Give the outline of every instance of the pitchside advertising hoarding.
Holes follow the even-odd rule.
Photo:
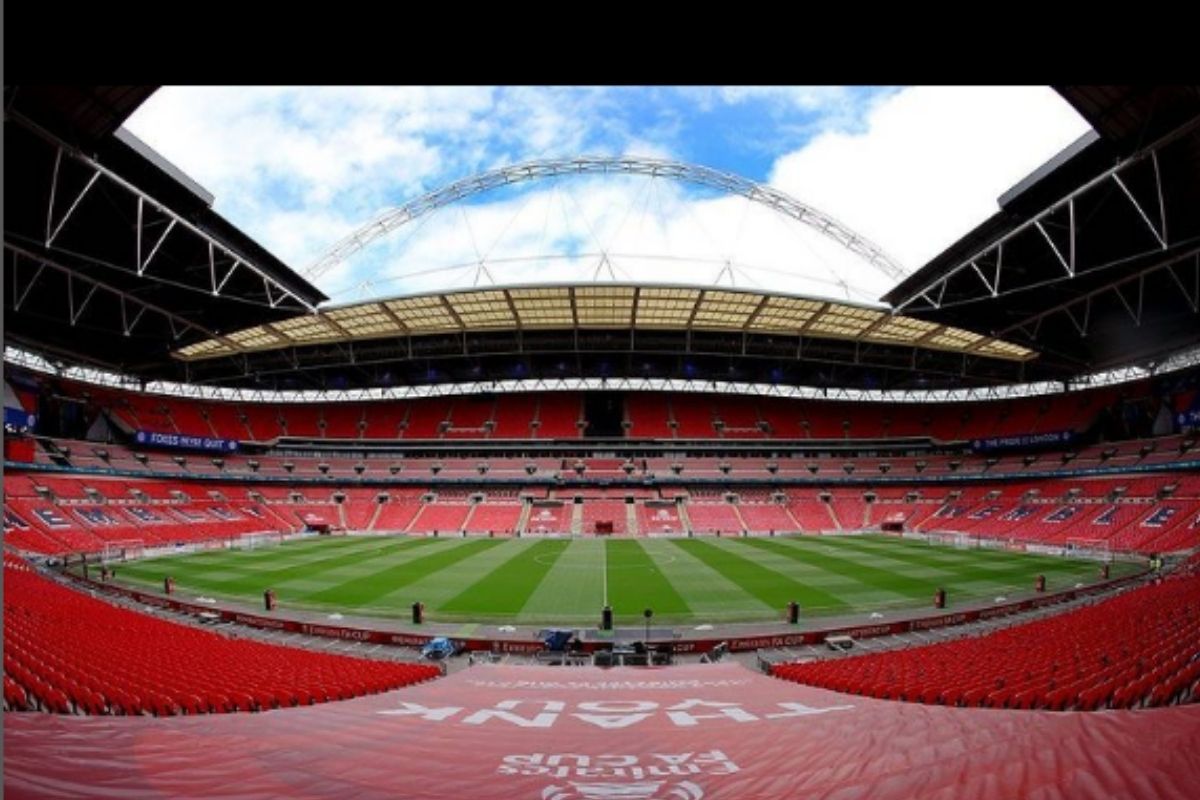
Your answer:
[[[1200,706],[1095,714],[962,709],[894,702],[827,691],[767,677],[735,663],[665,668],[575,668],[481,665],[420,685],[354,700],[252,714],[213,714],[164,719],[13,714],[5,718],[5,788],[16,796],[379,798],[493,798],[541,800],[693,800],[833,797],[882,799],[923,797],[996,799],[1020,797],[1193,797],[1200,761]]]
[[[238,442],[234,440],[147,431],[140,430],[135,433],[135,440],[139,445],[167,449],[232,453],[238,450]]]

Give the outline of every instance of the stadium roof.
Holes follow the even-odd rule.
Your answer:
[[[571,286],[530,286],[480,289],[399,297],[383,301],[341,306],[245,329],[183,347],[174,354],[187,361],[336,342],[368,341],[382,338],[482,332],[497,330],[647,329],[689,331],[731,331],[754,334],[775,334],[925,348],[1012,361],[1034,359],[1035,351],[957,328],[891,314],[887,310],[824,300],[724,288],[603,283]]]
[[[1096,128],[1000,198],[1001,210],[883,297],[906,314],[1033,346],[1065,370],[1086,371],[1159,360],[1200,341],[1200,103],[1200,87],[1063,87],[1058,90]]]
[[[518,286],[443,293],[318,309],[328,298],[211,209],[211,194],[118,126],[153,89],[122,87],[8,87],[5,191],[12,198],[5,228],[6,339],[61,363],[91,365],[146,379],[280,390],[347,388],[548,377],[674,377],[868,389],[934,389],[1070,379],[1082,373],[1159,361],[1200,341],[1200,96],[1196,88],[1062,87],[1059,91],[1097,128],[1000,198],[1000,211],[885,296],[892,309],[725,288],[618,284]]]
[[[5,195],[4,268],[6,283],[6,340],[61,358],[137,373],[149,365],[164,363],[174,348],[224,330],[288,317],[324,302],[326,296],[210,208],[213,196],[119,125],[153,89],[143,87],[8,87],[5,91]]]

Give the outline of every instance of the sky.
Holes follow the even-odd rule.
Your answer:
[[[214,208],[302,274],[333,244],[376,216],[455,180],[529,160],[587,155],[651,157],[699,164],[763,183],[838,221],[875,244],[906,269],[913,272],[998,209],[997,197],[1085,132],[1088,125],[1048,87],[165,87],[150,97],[125,126],[215,194]],[[747,199],[667,178],[574,176],[546,179],[472,196],[400,227],[313,281],[337,303],[474,285],[614,279],[645,282],[731,285],[872,303],[897,282],[812,227]]]

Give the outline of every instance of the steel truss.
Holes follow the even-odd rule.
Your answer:
[[[1154,376],[1200,367],[1200,346],[1178,352],[1154,364],[1126,367],[1078,376],[1065,383],[1055,381],[945,390],[863,390],[689,379],[621,377],[603,378],[518,379],[343,390],[284,391],[236,388],[162,381],[144,382],[135,377],[100,369],[50,361],[41,355],[12,346],[4,346],[4,362],[25,368],[85,383],[126,389],[151,394],[217,401],[260,403],[318,403],[399,400],[429,397],[445,397],[500,392],[550,392],[598,390],[713,393],[818,400],[835,400],[871,403],[987,402],[1027,397],[1046,396],[1132,382]]]
[[[111,285],[98,280],[73,268],[59,263],[43,255],[5,242],[4,250],[11,255],[10,268],[14,293],[8,298],[12,310],[19,311],[35,285],[47,275],[47,270],[66,276],[67,321],[74,328],[96,295],[108,296],[119,304],[122,334],[127,337],[132,335],[134,329],[147,313],[151,312],[166,319],[174,341],[179,341],[187,331],[194,330],[206,336],[225,339],[205,327]]]
[[[1120,277],[1091,292],[1013,324],[999,335],[1024,329],[1053,313],[1065,313],[1082,335],[1086,335],[1086,309],[1080,314],[1077,305],[1090,306],[1091,298],[1113,291],[1139,325],[1141,321],[1141,287],[1147,274],[1168,270],[1194,312],[1200,307],[1200,284],[1186,281],[1179,272],[1181,263],[1200,254],[1200,243],[1194,238],[1174,239],[1167,221],[1175,214],[1177,219],[1196,214],[1194,208],[1167,209],[1159,153],[1182,138],[1195,134],[1200,125],[1200,117],[1123,160],[1050,205],[1014,229],[996,239],[937,278],[912,291],[894,307],[893,313],[911,313],[952,308],[1037,290],[1086,276],[1095,276],[1136,262],[1147,264],[1134,275]],[[1079,259],[1081,224],[1076,215],[1077,201],[1100,192],[1115,190],[1124,198],[1130,219],[1147,233],[1151,245],[1144,250],[1103,263],[1083,264]],[[1008,286],[1005,280],[1006,269],[1017,266],[1006,260],[1006,250],[1035,239],[1061,268],[1061,273],[1031,284]],[[1130,175],[1136,170],[1147,172],[1153,191],[1142,191],[1140,199],[1130,188]],[[946,299],[949,283],[964,275],[974,275],[977,292],[963,295],[964,284],[957,282],[953,298]],[[1136,306],[1126,294],[1131,283],[1139,284]]]
[[[240,271],[250,273],[263,283],[261,297],[270,308],[315,312],[316,306],[294,292],[251,258],[236,250],[174,211],[167,205],[139,188],[93,158],[66,143],[27,118],[12,113],[8,118],[25,128],[54,149],[43,240],[35,243],[49,253],[86,259],[139,278],[206,293],[219,298],[232,276]],[[128,263],[115,264],[58,247],[58,241],[78,212],[83,201],[99,184],[123,194],[136,203],[136,218]],[[169,238],[190,237],[207,252],[207,282],[181,282],[180,276],[155,271],[155,258]],[[249,300],[244,292],[229,297],[242,302]],[[127,229],[123,225],[119,234],[125,235]],[[6,247],[10,233],[6,230]]]
[[[859,256],[896,281],[905,279],[909,272],[873,242],[832,217],[776,189],[733,174],[698,165],[655,158],[580,156],[569,158],[530,161],[485,172],[457,181],[418,197],[397,208],[386,210],[338,242],[301,273],[310,281],[317,280],[331,269],[376,240],[446,205],[499,187],[569,175],[621,174],[670,179],[695,184],[741,196],[809,226]],[[601,265],[607,263],[607,254],[601,254]]]
[[[1024,318],[1007,326],[998,333],[998,337],[1006,337],[1014,332],[1020,332],[1031,340],[1036,340],[1042,324],[1048,317],[1060,313],[1066,316],[1081,337],[1087,337],[1091,329],[1091,312],[1093,301],[1103,295],[1114,294],[1137,327],[1142,324],[1145,306],[1145,285],[1147,276],[1166,270],[1193,313],[1200,313],[1200,245],[1188,249],[1173,259],[1167,259],[1060,304]]]

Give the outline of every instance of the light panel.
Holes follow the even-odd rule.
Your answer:
[[[475,289],[440,295],[416,296],[335,308],[234,332],[223,338],[194,343],[173,353],[178,359],[195,360],[225,356],[236,353],[338,341],[352,341],[479,330],[542,329],[604,329],[723,330],[860,341],[961,352],[1010,361],[1036,358],[1035,351],[980,334],[882,310],[829,301],[720,288],[596,284],[581,286],[555,286]]]
[[[622,327],[632,324],[632,305],[635,292],[635,288],[620,286],[590,286],[578,287],[574,290],[577,317],[580,327]]]

